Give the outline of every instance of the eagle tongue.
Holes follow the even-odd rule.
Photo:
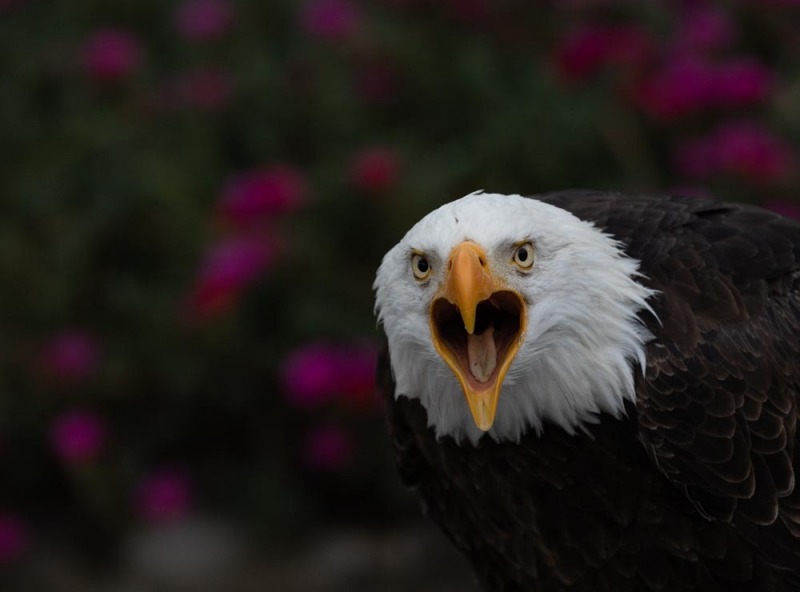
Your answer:
[[[470,369],[470,373],[479,382],[484,383],[488,381],[497,365],[497,353],[493,336],[494,327],[490,326],[481,335],[467,334],[467,350]]]

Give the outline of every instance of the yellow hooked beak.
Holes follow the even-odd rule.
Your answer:
[[[429,319],[434,346],[456,376],[464,393],[476,426],[483,431],[488,431],[494,422],[500,393],[505,376],[523,340],[527,320],[524,300],[518,292],[508,288],[490,269],[488,259],[483,249],[473,241],[464,241],[455,247],[449,255],[445,280],[439,293],[432,302]]]

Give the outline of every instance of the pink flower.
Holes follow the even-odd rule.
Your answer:
[[[638,91],[638,102],[643,110],[654,118],[665,120],[673,120],[707,107],[715,101],[715,71],[708,62],[693,56],[678,56],[669,61],[665,66],[643,82]]]
[[[359,407],[375,407],[375,376],[377,355],[375,349],[369,345],[359,346],[348,346],[323,343],[312,343],[296,350],[290,354],[282,364],[281,376],[284,390],[290,402],[297,407],[307,409],[336,400]]]
[[[363,345],[349,348],[339,365],[339,374],[340,390],[346,405],[359,410],[372,410],[381,403],[376,395],[377,349],[369,345]]]
[[[0,513],[0,565],[18,559],[28,546],[28,539],[27,528],[20,518],[14,515],[4,513]]]
[[[771,92],[772,74],[754,59],[748,58],[733,60],[717,65],[696,56],[677,55],[642,83],[638,93],[638,103],[645,112],[655,118],[663,120],[674,120],[711,107],[734,107],[751,105],[766,100]]]
[[[764,127],[756,123],[744,121],[734,121],[724,125],[716,132],[714,140],[721,171],[758,183],[775,181],[788,175],[792,170],[795,158],[790,147]]]
[[[397,182],[400,169],[400,159],[393,150],[383,147],[371,147],[357,154],[350,167],[350,173],[351,181],[355,187],[365,192],[378,193],[391,189]]]
[[[554,59],[557,69],[565,79],[578,81],[583,80],[594,74],[607,65],[636,65],[648,59],[653,45],[649,33],[636,27],[626,26],[584,25],[584,26],[570,30],[557,46]]]
[[[730,16],[722,9],[710,6],[692,6],[682,15],[675,34],[676,41],[673,48],[678,51],[699,51],[710,52],[724,49],[730,46],[735,38],[735,28]]]
[[[556,56],[556,63],[560,71],[565,77],[573,79],[583,79],[593,74],[607,62],[613,43],[613,37],[605,27],[591,26],[586,26],[581,28],[571,30],[558,46]]]
[[[289,355],[282,365],[282,380],[284,388],[291,402],[300,408],[309,408],[330,401],[339,393],[341,387],[340,383],[342,354],[340,350],[332,345],[315,343],[300,348]]]
[[[734,121],[726,123],[709,135],[688,141],[679,147],[676,153],[676,166],[685,174],[695,177],[705,177],[721,173],[731,175],[755,183],[767,183],[779,180],[791,172],[795,158],[791,148],[767,129],[757,123],[746,121]]]
[[[733,107],[746,106],[763,102],[769,98],[772,88],[772,74],[761,64],[754,59],[746,58],[731,61],[720,66],[714,76],[713,92],[715,103],[721,106]]]
[[[185,517],[191,504],[191,485],[188,478],[184,472],[177,470],[161,470],[150,475],[141,482],[137,488],[135,496],[137,507],[140,515],[145,519],[154,523],[164,523],[177,521]]]
[[[189,71],[183,74],[176,81],[177,104],[199,111],[211,112],[220,110],[228,105],[233,93],[233,86],[227,71],[211,68],[204,68]]]
[[[230,29],[233,19],[233,15],[229,3],[225,0],[186,0],[180,4],[175,13],[175,24],[181,36],[188,40],[201,41],[216,39],[226,34]]]
[[[89,332],[79,329],[70,329],[57,334],[49,339],[42,347],[39,354],[39,362],[45,372],[62,381],[76,383],[86,380],[96,372],[100,355],[100,349],[96,340]]]
[[[206,255],[197,278],[191,290],[186,304],[190,317],[194,320],[201,320],[227,313],[234,307],[243,291],[273,264],[278,246],[271,237],[254,235],[226,239],[212,246]]]
[[[276,165],[265,169],[243,173],[231,179],[223,188],[218,207],[219,212],[223,218],[241,226],[248,226],[264,218],[292,211],[306,203],[307,187],[305,180],[297,170],[287,165]]]
[[[142,51],[139,39],[128,31],[112,28],[102,28],[93,33],[83,47],[82,56],[83,67],[89,76],[101,82],[113,82],[127,77],[139,67]]]
[[[362,21],[362,15],[353,3],[347,0],[308,0],[304,5],[301,16],[302,25],[306,32],[315,37],[329,41],[338,41],[350,38],[355,34]]]
[[[335,471],[344,469],[352,462],[354,453],[354,445],[350,434],[338,425],[322,425],[311,429],[305,435],[302,447],[302,455],[305,462],[310,468],[325,471]]]
[[[69,464],[81,464],[93,461],[98,456],[107,441],[107,431],[106,424],[103,418],[92,412],[78,410],[65,413],[58,417],[51,426],[50,436],[52,445],[56,454],[65,462]]]

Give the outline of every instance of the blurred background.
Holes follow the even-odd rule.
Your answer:
[[[375,355],[383,339],[373,318],[371,283],[381,257],[417,219],[436,206],[475,190],[529,194],[566,187],[669,192],[753,202],[794,217],[800,215],[800,3],[796,0],[654,1],[552,0],[183,0],[0,0],[0,586],[4,590],[231,590],[414,590],[425,591],[475,590],[469,570],[398,482],[374,384]]]

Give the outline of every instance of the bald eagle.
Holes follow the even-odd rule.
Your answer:
[[[402,480],[419,492],[425,510],[469,560],[483,588],[491,591],[800,590],[800,489],[794,482],[800,468],[797,428],[800,399],[800,224],[748,205],[666,196],[637,196],[571,191],[529,197],[475,193],[445,205],[420,220],[382,260],[375,282],[377,316],[387,336],[388,349],[379,362],[379,386],[386,398],[388,424]]]

